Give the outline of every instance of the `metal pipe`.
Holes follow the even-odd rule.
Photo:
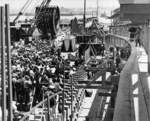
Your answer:
[[[5,66],[5,35],[4,22],[5,24],[4,19],[4,13],[5,15],[4,7],[0,7],[0,33],[1,47],[1,73],[2,87],[2,121],[7,121],[6,108],[6,81]]]
[[[12,85],[11,70],[11,47],[10,40],[11,42],[10,37],[10,27],[9,12],[9,6],[7,3],[5,6],[5,14],[6,28],[6,40],[7,46],[6,44],[7,48],[7,62],[8,76],[8,99],[9,103],[8,114],[9,114],[8,118],[9,120],[7,121],[12,121],[13,119],[12,104]]]

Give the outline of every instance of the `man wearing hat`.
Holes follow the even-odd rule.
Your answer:
[[[136,42],[136,46],[140,45],[139,46],[140,48],[141,45],[141,38],[140,40],[141,34],[141,30],[143,30],[139,27],[138,26],[136,33],[136,40],[135,40]]]

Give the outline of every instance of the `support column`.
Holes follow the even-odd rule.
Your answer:
[[[4,13],[5,15],[4,7],[0,7],[0,34],[1,48],[1,74],[2,88],[2,99],[1,97],[2,101],[2,107],[1,105],[2,109],[2,121],[7,121],[6,106],[6,75],[5,71],[6,73],[5,64],[5,34],[4,23],[5,25],[4,18]]]
[[[7,62],[8,76],[8,100],[9,101],[8,104],[9,102],[8,106],[9,104],[8,108],[9,106],[8,111],[9,117],[8,115],[8,120],[11,121],[13,120],[12,105],[12,85],[11,70],[11,49],[10,34],[10,28],[9,13],[9,6],[7,3],[5,6],[5,14],[6,28],[6,40],[7,46],[6,44],[7,48]]]
[[[139,101],[139,78],[138,74],[132,74],[132,76],[131,81],[132,81],[131,85],[130,89],[131,87],[131,99],[132,97],[131,106],[131,107],[135,108],[133,110],[133,113],[131,110],[132,114],[131,112],[131,119],[136,121],[140,121],[139,118],[140,120],[140,116]]]

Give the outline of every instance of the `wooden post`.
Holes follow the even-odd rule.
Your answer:
[[[9,6],[7,3],[5,6],[5,14],[6,28],[6,40],[7,46],[6,44],[7,48],[7,62],[8,76],[8,98],[9,103],[8,106],[9,104],[8,108],[9,106],[8,111],[9,117],[8,115],[8,120],[11,121],[13,120],[12,105],[12,85],[11,70],[11,49],[10,34],[10,28],[9,13]]]
[[[50,102],[49,93],[47,96],[47,104],[48,102],[47,107],[48,105],[47,109],[48,107],[48,121],[50,120]],[[43,94],[43,96],[44,96],[44,95]]]
[[[4,23],[5,25],[4,18],[4,13],[5,15],[4,7],[0,7],[0,33],[1,47],[1,71],[2,75],[1,73],[2,88],[2,107],[1,105],[2,109],[2,121],[7,121],[6,108],[6,75],[5,71],[6,73],[5,68],[5,32]]]
[[[150,20],[148,18],[147,23],[147,40],[145,41],[148,41],[148,72],[150,75]]]

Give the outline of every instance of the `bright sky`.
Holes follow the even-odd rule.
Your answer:
[[[61,7],[70,8],[83,8],[83,6],[84,0],[52,0],[51,4],[55,4]],[[10,9],[14,11],[14,10],[19,9],[17,10],[21,9],[27,0],[0,0],[0,5],[2,5],[6,3],[10,3]],[[118,7],[119,7],[119,3],[118,0],[99,0],[99,7],[102,8],[106,8],[106,7],[114,9]],[[87,7],[96,7],[97,5],[97,0],[86,0],[87,2]],[[40,4],[42,0],[31,0],[33,1],[31,6],[32,8],[32,4],[34,6],[37,6],[37,4]]]

